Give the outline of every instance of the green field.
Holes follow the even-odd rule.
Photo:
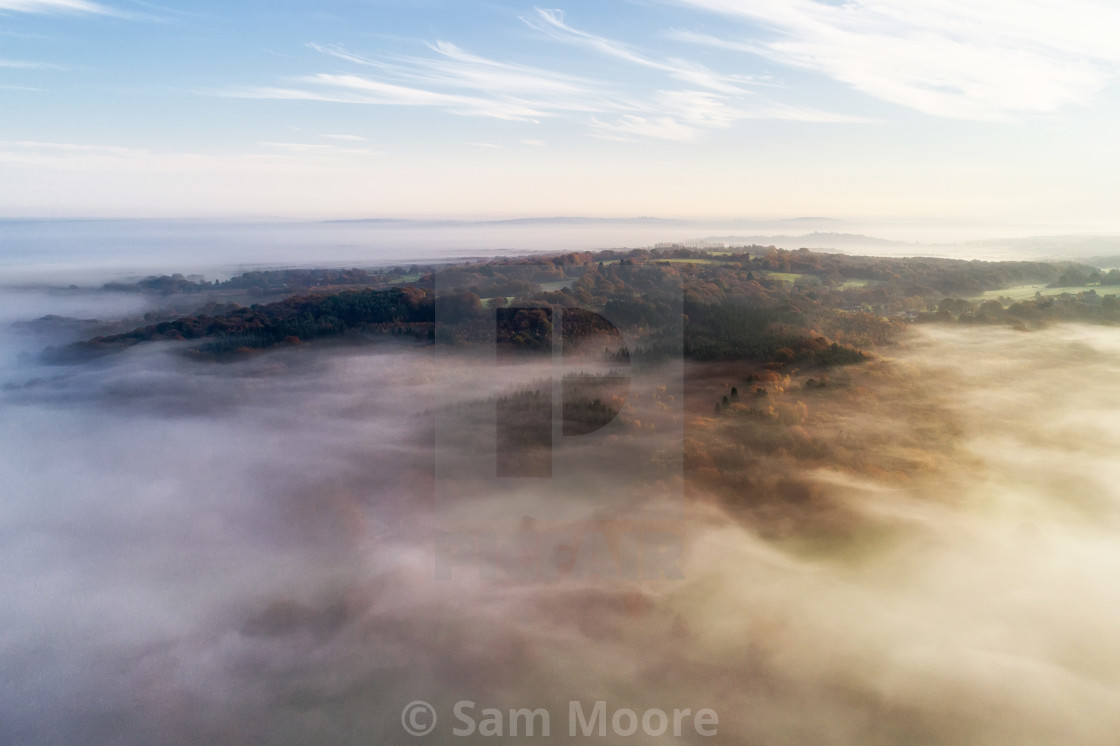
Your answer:
[[[540,284],[541,291],[552,292],[565,288],[569,288],[573,287],[576,281],[575,279],[568,279],[568,280],[544,282]]]
[[[766,272],[765,275],[770,278],[792,283],[805,282],[815,284],[820,282],[819,278],[813,275],[807,274],[780,272]]]
[[[1020,301],[1033,299],[1036,293],[1040,293],[1044,296],[1066,293],[1076,294],[1090,290],[1095,290],[1098,295],[1115,295],[1120,294],[1120,286],[1114,285],[1106,286],[1049,288],[1042,284],[1029,284],[998,290],[987,291],[975,297],[981,300],[1007,298],[1016,301]]]

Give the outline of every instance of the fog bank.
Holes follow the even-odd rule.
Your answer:
[[[635,709],[711,708],[719,713],[718,736],[680,742],[858,744],[1106,744],[1120,731],[1119,569],[1120,445],[1120,340],[1107,328],[1061,327],[1030,333],[974,328],[918,328],[878,376],[853,372],[852,399],[834,399],[847,427],[873,415],[869,397],[905,393],[913,407],[946,424],[935,443],[917,420],[892,421],[884,450],[928,439],[928,468],[901,476],[835,463],[809,473],[823,501],[842,508],[854,535],[878,537],[849,551],[824,553],[773,536],[699,486],[686,500],[671,471],[629,471],[622,490],[609,454],[665,454],[682,416],[667,397],[688,382],[635,379],[631,408],[598,461],[587,445],[565,446],[587,472],[558,471],[557,479],[600,486],[553,511],[553,485],[522,480],[490,492],[481,467],[433,455],[436,444],[487,434],[492,373],[485,358],[436,356],[421,348],[389,345],[297,347],[220,365],[187,361],[169,344],[144,345],[84,366],[53,366],[12,358],[0,381],[0,569],[0,742],[29,744],[404,743],[400,708],[418,698],[434,704],[441,722],[425,743],[469,743],[488,739],[454,736],[453,703],[469,698],[481,707],[549,708],[554,739],[565,740],[569,699]],[[457,564],[449,580],[435,572],[440,531],[476,519],[525,528],[666,526],[682,539],[681,578],[613,579],[594,573],[524,581],[479,562]],[[544,364],[527,364],[502,382],[513,390],[550,374]],[[795,534],[807,504],[775,502]],[[632,743],[664,743],[639,731]]]

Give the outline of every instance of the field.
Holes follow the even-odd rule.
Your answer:
[[[788,272],[772,272],[766,272],[767,277],[774,279],[792,283],[805,282],[813,284],[819,283],[820,279],[814,275]]]
[[[539,283],[541,290],[545,292],[554,292],[566,288],[571,288],[575,283],[575,279],[566,279],[568,280],[552,281]]]
[[[1035,293],[1040,293],[1044,296],[1084,292],[1088,290],[1095,290],[1098,295],[1113,295],[1120,294],[1120,286],[1065,287],[1053,288],[1048,287],[1044,284],[1029,284],[998,290],[986,291],[977,296],[980,300],[1007,298],[1016,301],[1030,300],[1035,297]]]

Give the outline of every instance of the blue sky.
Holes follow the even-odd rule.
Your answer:
[[[1110,229],[1120,189],[1120,148],[1112,131],[1119,119],[1120,6],[1091,0],[588,0],[542,5],[512,1],[385,0],[153,3],[126,0],[0,0],[0,216],[78,216],[506,217],[533,215],[782,217],[800,215],[869,218],[1021,221]]]

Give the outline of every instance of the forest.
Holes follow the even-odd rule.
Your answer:
[[[994,324],[1025,330],[1068,319],[1110,324],[1120,321],[1120,297],[1109,293],[1120,273],[1071,262],[973,261],[915,257],[889,258],[746,246],[716,252],[683,248],[616,250],[476,261],[449,265],[362,269],[288,269],[249,272],[224,280],[166,275],[104,285],[104,292],[148,293],[162,298],[194,298],[200,309],[192,313],[151,314],[130,328],[47,351],[48,359],[64,362],[152,341],[190,341],[189,354],[216,359],[279,346],[328,339],[367,340],[382,337],[410,338],[426,344],[472,345],[493,343],[498,308],[584,309],[601,314],[647,355],[683,354],[686,359],[702,361],[746,360],[778,364],[794,362],[822,367],[859,363],[915,323]],[[1039,287],[1032,298],[998,297],[1002,289]],[[570,344],[595,331],[594,325],[582,331],[572,326],[565,334]]]

